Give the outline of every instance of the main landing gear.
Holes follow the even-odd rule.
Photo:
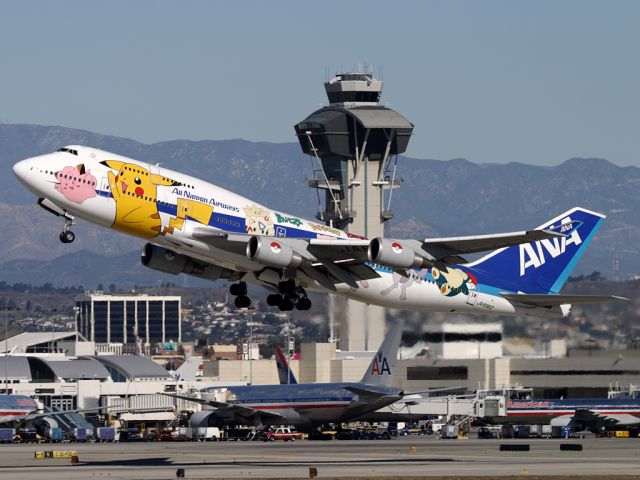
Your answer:
[[[297,286],[294,280],[290,279],[278,283],[278,294],[272,294],[267,296],[267,304],[270,306],[277,306],[282,311],[290,311],[295,308],[299,310],[310,310],[312,303],[303,287]],[[235,296],[234,305],[238,308],[249,308],[251,305],[251,301],[247,294],[247,284],[243,280],[237,283],[231,284],[229,290],[231,295]]]
[[[236,308],[246,308],[250,307],[251,303],[250,299],[247,295],[247,286],[246,282],[240,281],[242,282],[235,283],[231,285],[229,290],[231,294],[236,297],[234,301]]]
[[[300,310],[309,310],[311,307],[311,302],[302,286],[297,286],[294,280],[290,279],[280,282],[278,285],[279,294],[272,294],[267,297],[267,304],[270,306],[277,306],[282,311],[291,311],[294,307]]]
[[[70,229],[73,224],[74,218],[66,213],[65,216],[65,225],[62,232],[60,234],[59,238],[62,243],[72,243],[75,239],[75,235]]]

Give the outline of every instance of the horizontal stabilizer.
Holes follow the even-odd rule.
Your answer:
[[[389,393],[384,393],[373,390],[370,390],[362,387],[348,386],[343,386],[344,389],[359,396],[360,398],[375,399],[387,396]]]
[[[510,301],[538,307],[549,307],[567,304],[576,304],[597,303],[613,301],[629,301],[624,297],[609,295],[569,295],[559,294],[555,295],[535,294],[519,294],[501,293],[502,297]]]

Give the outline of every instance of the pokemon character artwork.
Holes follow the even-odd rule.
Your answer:
[[[68,200],[77,204],[81,204],[89,198],[96,197],[96,179],[89,171],[85,171],[84,163],[76,166],[68,166],[55,173],[55,177],[58,182],[54,188],[64,196]]]
[[[149,239],[158,235],[161,231],[162,227],[157,205],[157,186],[172,186],[176,184],[174,180],[152,173],[147,169],[136,164],[113,160],[104,160],[102,164],[118,172],[115,176],[110,170],[108,176],[109,186],[116,204],[115,218],[111,228],[140,237]]]
[[[442,295],[451,297],[461,293],[467,295],[469,294],[469,290],[475,289],[478,281],[470,274],[458,268],[450,268],[446,271],[437,269],[435,267],[431,269],[431,275],[438,286]]]
[[[246,216],[246,233],[257,235],[274,236],[274,224],[269,211],[254,204],[251,204],[243,209]]]

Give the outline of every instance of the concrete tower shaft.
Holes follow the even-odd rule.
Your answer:
[[[350,233],[370,238],[384,235],[384,222],[392,218],[390,202],[393,189],[399,187],[395,169],[397,155],[405,152],[414,126],[401,114],[379,103],[384,83],[374,78],[370,73],[345,73],[337,75],[324,84],[330,104],[314,112],[294,127],[302,149],[306,153],[317,159],[317,167],[309,186],[323,191],[325,200],[324,208],[315,216],[326,224],[345,229]],[[334,316],[340,323],[340,347],[344,350],[364,350],[377,347],[382,340],[384,333],[384,312],[382,308],[337,299],[333,302]]]

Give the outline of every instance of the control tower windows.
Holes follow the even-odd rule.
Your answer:
[[[330,103],[360,102],[377,103],[380,98],[381,92],[377,91],[338,91],[336,92],[327,92],[328,98]]]

